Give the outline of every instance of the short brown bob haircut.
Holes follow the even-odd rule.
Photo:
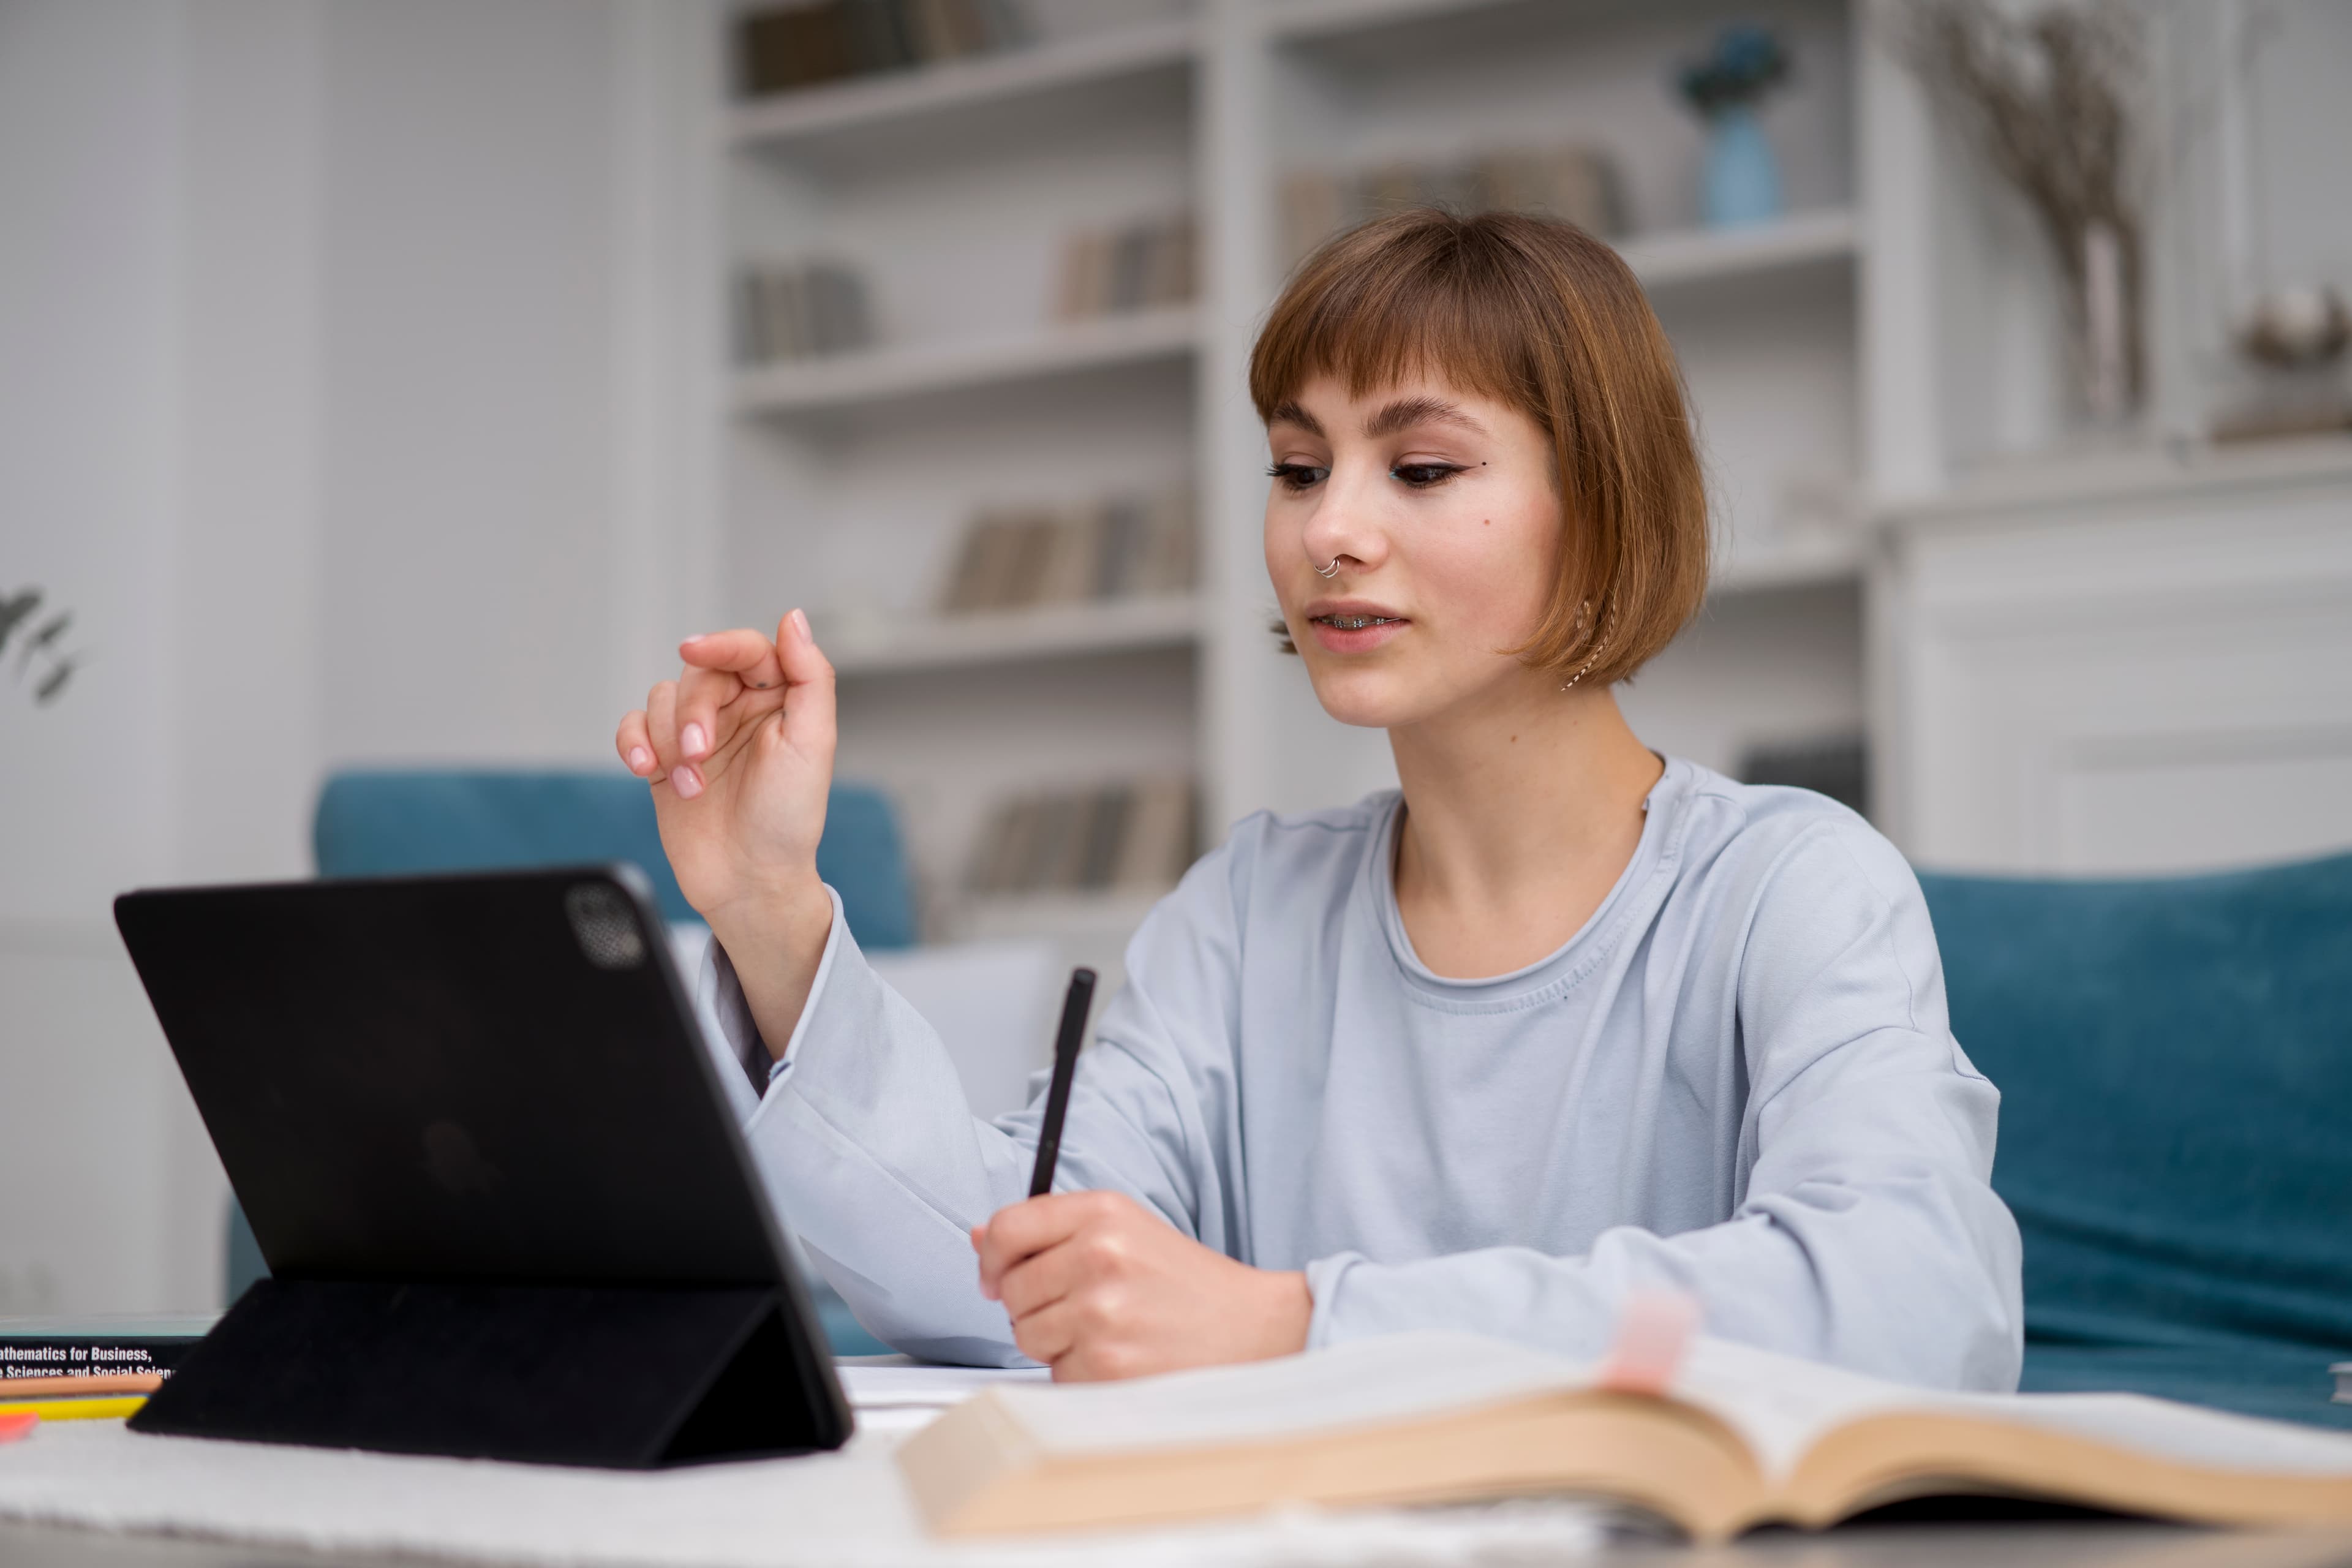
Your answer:
[[[1413,375],[1431,376],[1521,410],[1551,438],[1565,529],[1556,581],[1538,630],[1512,654],[1597,687],[1626,679],[1668,644],[1699,608],[1708,582],[1710,541],[1706,488],[1676,359],[1637,280],[1614,250],[1570,224],[1521,215],[1462,216],[1419,208],[1374,219],[1332,238],[1301,264],[1276,301],[1251,354],[1249,389],[1260,417],[1268,421],[1313,378],[1333,375],[1356,397]]]

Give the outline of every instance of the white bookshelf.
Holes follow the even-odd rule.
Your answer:
[[[1199,28],[1188,19],[1171,19],[1113,26],[1074,38],[1044,41],[1026,47],[861,80],[806,89],[736,107],[723,117],[723,136],[737,148],[768,148],[898,122],[950,119],[960,112],[1018,100],[1045,100],[1055,94],[1189,65],[1198,49]]]
[[[1197,345],[1199,321],[1193,310],[1165,308],[962,341],[894,345],[740,370],[733,377],[733,404],[740,413],[784,415],[841,409],[936,394],[993,391],[1008,383],[1192,355]]]
[[[1842,208],[1796,214],[1768,223],[1726,230],[1693,228],[1634,237],[1618,246],[1621,254],[1648,290],[1673,289],[1714,283],[1735,283],[1773,272],[1852,265],[1859,247],[1859,227],[1852,209]]]
[[[1198,636],[1202,612],[1199,598],[1190,594],[1107,600],[1013,610],[816,623],[814,627],[841,677],[916,674],[1057,658],[1083,658],[1132,651],[1188,647]]]
[[[1506,4],[1528,4],[1531,0],[1275,0],[1268,9],[1270,35],[1280,40],[1297,41],[1352,33],[1390,24],[1431,20],[1470,12],[1496,9]]]
[[[842,767],[899,795],[934,931],[1046,934],[1094,952],[1140,917],[1134,897],[965,900],[954,889],[991,805],[1015,790],[1179,767],[1202,778],[1209,842],[1238,814],[1344,800],[1388,780],[1384,738],[1332,726],[1270,637],[1258,537],[1265,456],[1240,384],[1250,340],[1281,280],[1275,203],[1290,170],[1591,140],[1619,157],[1634,226],[1617,241],[1683,354],[1721,513],[1717,600],[1689,647],[1628,694],[1629,709],[1663,743],[1726,767],[1744,742],[1862,724],[1861,545],[1851,521],[1907,426],[1916,381],[1880,396],[1873,372],[1895,352],[1872,324],[1875,195],[1899,176],[1865,153],[1873,91],[1856,38],[1860,0],[1675,0],[1636,8],[1526,0],[1036,0],[1042,38],[1024,50],[716,108],[720,219],[729,261],[818,250],[869,268],[880,333],[856,353],[723,372],[728,592],[746,616],[803,602],[844,678]],[[1185,479],[1202,506],[1202,585],[1195,595],[942,617],[931,612],[963,522],[984,508],[1080,501]],[[1765,117],[1788,174],[1789,216],[1739,230],[1697,227],[1694,196],[1701,132],[1668,90],[1669,68],[1735,16],[1767,19],[1792,41],[1798,79]],[[1060,323],[1049,309],[1062,236],[1191,206],[1202,223],[1198,306]]]

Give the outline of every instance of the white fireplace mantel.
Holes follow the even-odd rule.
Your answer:
[[[2244,864],[2352,847],[2352,440],[2332,439],[2242,450],[2140,454],[2019,467],[1884,514],[1869,581],[1874,793],[1886,828],[1920,865],[2014,872],[2153,872]]]

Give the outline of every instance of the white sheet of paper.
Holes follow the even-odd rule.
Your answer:
[[[930,1364],[896,1356],[842,1358],[835,1363],[845,1392],[855,1410],[920,1409],[936,1411],[957,1404],[987,1387],[1010,1383],[1050,1383],[1050,1368],[1005,1369]]]

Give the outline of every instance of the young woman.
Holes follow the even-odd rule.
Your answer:
[[[1076,1076],[1054,1194],[1024,1200],[1039,1109],[978,1122],[932,1028],[869,970],[814,867],[835,743],[833,675],[797,609],[769,637],[740,629],[685,643],[686,671],[621,723],[619,752],[654,787],[667,853],[716,938],[702,989],[725,1042],[768,1067],[764,1094],[730,1068],[748,1136],[790,1225],[865,1324],[894,1345],[946,1361],[1049,1363],[1058,1378],[1114,1377],[1270,1355],[1385,1331],[1444,1326],[1595,1356],[1630,1294],[1668,1288],[1696,1299],[1707,1331],[1929,1386],[2012,1388],[2021,1357],[2020,1238],[1989,1183],[1998,1096],[1951,1037],[1928,911],[1903,858],[1856,816],[1809,792],[1745,786],[1641,744],[1610,691],[1670,640],[1700,603],[1708,572],[1705,496],[1676,366],[1641,290],[1615,253],[1564,224],[1421,212],[1379,220],[1334,240],[1303,267],[1270,314],[1250,370],[1272,457],[1263,542],[1287,640],[1333,718],[1389,731],[1402,787],[1330,811],[1243,819],[1144,922]]]

